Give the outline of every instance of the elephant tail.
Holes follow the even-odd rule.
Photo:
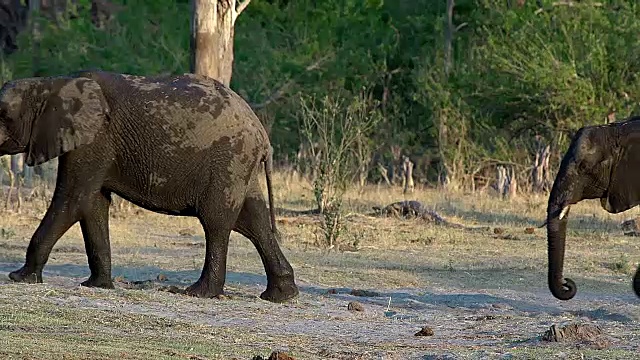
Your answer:
[[[270,145],[268,154],[265,160],[265,172],[268,197],[271,225],[272,232],[277,235],[276,223],[275,214],[275,210],[273,198],[272,181],[273,159],[273,149]]]

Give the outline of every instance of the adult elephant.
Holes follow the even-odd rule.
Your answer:
[[[150,211],[174,215],[197,217],[204,228],[206,239],[206,254],[200,278],[185,290],[187,294],[200,297],[213,297],[223,293],[229,236],[233,229],[250,239],[259,253],[267,274],[267,288],[261,295],[262,299],[278,302],[295,297],[298,293],[293,270],[277,244],[271,186],[271,146],[265,129],[245,101],[231,90],[215,80],[188,74],[178,76],[146,77],[99,71],[81,71],[65,76],[21,79],[6,83],[0,90],[0,155],[26,153],[26,164],[33,166],[59,156],[57,182],[51,204],[29,243],[24,266],[8,275],[16,282],[42,282],[42,270],[55,243],[75,222],[80,222],[91,274],[81,285],[106,288],[112,288],[108,214],[112,192]],[[265,202],[259,182],[262,162],[265,166],[270,208]]]
[[[552,188],[548,203],[547,214],[548,258],[548,284],[552,295],[561,300],[569,300],[575,296],[577,289],[575,282],[568,278],[563,278],[563,268],[567,223],[570,206],[584,199],[600,199],[602,207],[610,213],[619,213],[640,204],[640,117],[636,116],[621,122],[598,126],[587,126],[580,129],[573,138],[569,148],[563,158]],[[640,297],[640,268],[633,283],[634,292]]]

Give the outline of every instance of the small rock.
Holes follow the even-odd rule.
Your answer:
[[[353,301],[351,302],[349,302],[347,308],[351,311],[355,311],[359,312],[364,311],[364,307],[361,303]]]
[[[578,342],[599,349],[603,349],[607,347],[611,344],[611,339],[605,335],[601,328],[595,325],[574,323],[563,326],[553,324],[542,336],[542,340],[552,342]]]
[[[159,274],[157,277],[157,280],[160,281],[167,281],[167,276],[163,274]]]
[[[180,236],[187,237],[195,235],[195,233],[193,229],[188,229],[182,229],[178,231],[178,232]]]
[[[276,351],[274,353],[273,351],[268,359],[269,360],[295,360],[295,359],[284,352],[280,352]]]
[[[598,326],[587,324],[580,324],[575,323],[564,326],[553,325],[546,331],[542,337],[543,340],[551,342],[558,342],[593,339],[598,336],[603,335],[602,331]]]
[[[377,292],[364,290],[353,289],[350,294],[354,296],[365,297],[376,297],[381,295]]]
[[[504,240],[521,240],[518,237],[512,234],[504,234],[496,237],[496,238]]]
[[[424,355],[422,359],[425,360],[454,360],[459,359],[454,355],[446,353],[442,354],[433,354]]]
[[[504,303],[495,303],[490,305],[492,306],[490,307],[497,309],[503,309],[507,310],[512,309],[514,308],[508,304]]]
[[[640,229],[638,225],[640,222],[640,217],[636,217],[636,218],[626,220],[621,223],[621,229],[626,233],[631,233],[635,234],[640,233]]]
[[[535,232],[535,228],[531,227],[527,227],[527,229],[526,227],[524,231],[525,233],[526,234],[533,234]]]
[[[153,280],[135,280],[137,281],[128,282],[131,284],[135,286],[142,286],[149,285],[153,283]]]
[[[421,329],[421,330],[414,334],[414,336],[433,336],[434,334],[434,333],[433,329],[427,326],[426,326]]]
[[[504,228],[496,227],[493,230],[494,234],[501,234],[505,232]]]
[[[175,294],[185,294],[186,292],[185,290],[178,287],[174,285],[169,285],[171,286],[163,287],[162,287],[157,290],[162,291],[163,291]]]

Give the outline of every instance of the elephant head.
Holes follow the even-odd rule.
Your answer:
[[[9,154],[26,153],[26,163],[31,166],[40,164],[93,141],[94,137],[106,126],[108,117],[108,108],[106,100],[98,83],[88,78],[60,77],[31,78],[12,81],[5,83],[0,90],[0,155]]]
[[[563,278],[563,268],[567,223],[570,206],[584,199],[600,199],[602,207],[610,213],[619,213],[640,204],[640,183],[637,179],[640,175],[640,117],[633,117],[623,122],[600,126],[589,126],[581,128],[573,138],[569,148],[563,158],[552,188],[548,203],[547,214],[548,260],[548,284],[551,292],[557,299],[568,300],[575,296],[577,288],[575,282],[568,278]],[[640,291],[636,274],[635,291],[640,297]]]

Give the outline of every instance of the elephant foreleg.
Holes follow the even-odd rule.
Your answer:
[[[19,282],[42,282],[42,270],[48,259],[52,249],[55,244],[60,238],[75,222],[79,220],[78,212],[75,206],[70,206],[76,202],[69,200],[64,194],[55,194],[53,199],[43,219],[31,239],[27,250],[25,263],[23,267],[9,274],[10,279]]]
[[[110,193],[97,192],[90,200],[86,208],[82,210],[82,217],[80,221],[81,230],[83,235],[88,262],[91,274],[89,278],[80,285],[91,287],[114,288],[111,276],[111,253],[109,237],[108,219],[109,207],[111,203]]]
[[[294,280],[294,271],[279,247],[274,230],[271,226],[269,211],[257,181],[254,179],[251,184],[234,230],[246,237],[254,244],[262,260],[267,277],[267,288],[261,295],[262,299],[274,302],[280,302],[288,300],[298,295],[298,289]]]

